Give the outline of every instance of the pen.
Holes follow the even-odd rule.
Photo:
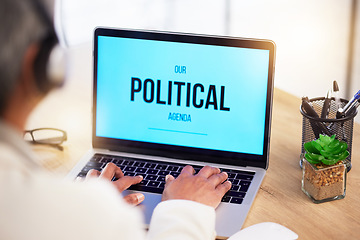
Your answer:
[[[331,134],[328,128],[321,122],[317,122],[311,119],[309,119],[310,124],[316,138],[319,138],[319,136],[321,133],[326,135],[331,136]],[[308,97],[303,97],[302,100],[302,106],[306,114],[314,118],[319,118],[318,114],[316,112],[312,106],[310,104]]]
[[[360,99],[358,99],[354,105],[353,104],[352,108],[349,109],[349,114],[351,114],[355,113],[356,109],[360,106]]]
[[[312,107],[308,102],[309,102],[307,97],[303,97],[302,100],[302,107],[305,113],[310,116],[314,117],[318,116],[314,109]],[[321,133],[319,129],[314,121],[309,119],[309,122],[314,134],[316,138],[319,138],[320,133]]]
[[[344,117],[348,114],[349,114],[350,109],[352,109],[357,103],[360,98],[360,89],[358,92],[354,94],[353,98],[343,107],[345,108],[339,108],[337,112],[337,116],[335,117],[339,118]]]
[[[336,80],[334,80],[333,83],[333,92],[335,96],[336,111],[337,110],[340,108],[341,108],[341,103],[339,95],[339,88]]]
[[[310,102],[308,98],[309,97],[303,97],[302,100],[302,105],[306,113],[310,116],[315,118],[319,118],[318,114],[316,112],[312,106],[311,107]]]
[[[348,116],[352,114],[355,114],[356,110],[360,105],[360,99],[356,100],[355,101],[351,106],[351,107],[347,109],[348,110],[344,112],[344,116]],[[342,132],[343,137],[342,137],[344,141],[347,141],[346,135],[345,134],[344,125],[342,122],[341,126]],[[359,90],[358,94],[360,92]]]
[[[324,101],[322,110],[321,114],[321,118],[327,118],[329,111],[330,107],[331,95],[331,90],[328,90],[327,94]]]

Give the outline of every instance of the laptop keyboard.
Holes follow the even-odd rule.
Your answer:
[[[105,167],[107,163],[111,162],[117,165],[123,172],[125,176],[130,176],[141,175],[145,178],[140,183],[132,186],[128,189],[133,190],[162,194],[165,184],[165,176],[170,174],[176,178],[180,173],[185,164],[171,163],[167,163],[158,161],[116,156],[100,154],[95,154],[78,175],[78,177],[85,177],[89,170],[94,169],[100,171]],[[221,171],[224,171],[228,173],[228,179],[232,184],[231,188],[222,199],[223,202],[238,204],[242,203],[248,189],[255,174],[255,172],[253,172],[221,168]],[[199,166],[193,165],[193,167],[197,173],[203,166]]]

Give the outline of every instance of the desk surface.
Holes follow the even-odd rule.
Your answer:
[[[301,148],[301,128],[302,120],[299,111],[300,99],[276,88],[274,95],[271,140],[270,165],[261,187],[245,222],[244,228],[257,223],[270,221],[281,224],[296,232],[300,239],[360,239],[359,229],[360,225],[360,152],[360,125],[356,123],[354,130],[352,168],[348,175],[346,199],[320,204],[315,204],[301,191],[301,182],[302,174],[299,164],[299,156]],[[64,145],[64,151],[42,146],[33,146],[43,162],[45,167],[58,174],[66,174],[91,146],[91,77],[87,76],[88,82],[75,81],[71,82],[63,89],[53,93],[42,103],[37,108],[30,118],[27,127],[32,128],[49,126],[62,128],[68,132],[68,140]]]

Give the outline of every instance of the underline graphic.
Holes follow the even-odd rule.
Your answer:
[[[171,132],[182,133],[191,134],[198,135],[202,135],[207,136],[208,134],[203,133],[189,132],[183,131],[173,130],[167,129],[153,128],[149,128],[147,129],[153,130],[164,131]]]

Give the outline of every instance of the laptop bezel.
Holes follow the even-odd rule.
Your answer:
[[[205,162],[218,163],[221,157],[221,164],[237,166],[245,166],[259,167],[264,169],[268,169],[270,144],[271,115],[273,92],[275,53],[275,43],[269,40],[250,39],[207,35],[191,34],[171,32],[125,29],[101,28],[96,28],[94,32],[93,59],[93,85],[93,115],[92,144],[94,148],[107,149],[113,151],[141,154],[182,159],[186,159]],[[170,145],[109,138],[96,136],[96,116],[97,86],[98,40],[98,36],[104,36],[130,38],[189,43],[225,46],[247,48],[262,49],[269,50],[269,57],[268,80],[265,121],[265,127],[263,153],[262,155],[255,155],[215,150],[186,147]]]

